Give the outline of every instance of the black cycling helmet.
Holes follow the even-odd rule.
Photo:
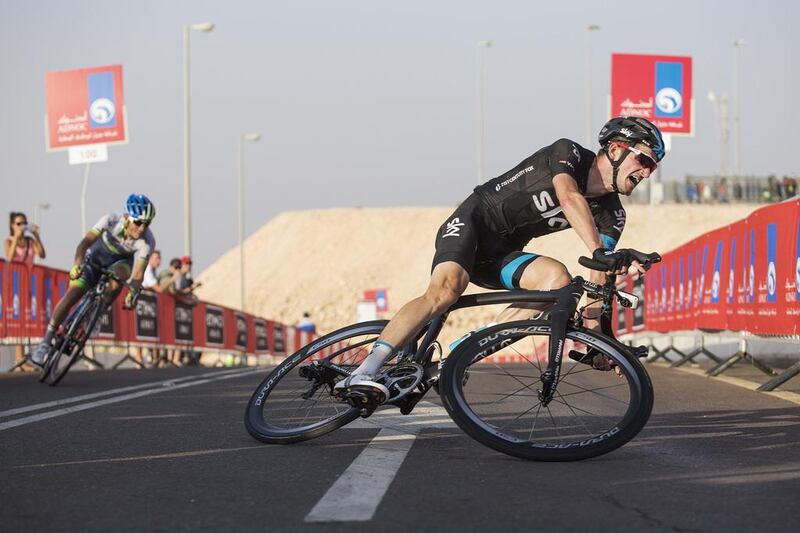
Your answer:
[[[600,131],[598,135],[598,140],[603,149],[612,141],[617,140],[626,140],[647,145],[653,152],[657,162],[662,160],[665,154],[665,150],[663,138],[658,128],[652,123],[646,119],[639,117],[620,116],[613,118],[606,123]]]

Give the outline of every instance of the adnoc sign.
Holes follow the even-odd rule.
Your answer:
[[[46,73],[47,112],[46,117],[46,138],[48,150],[56,150],[85,145],[123,143],[127,141],[127,126],[123,96],[122,65],[108,66]]]
[[[622,115],[643,117],[653,122],[665,133],[692,135],[694,127],[694,113],[692,87],[692,57],[630,54],[612,54],[611,99],[611,116],[618,116]]]

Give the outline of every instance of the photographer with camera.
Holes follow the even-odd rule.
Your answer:
[[[42,260],[47,256],[39,235],[39,227],[36,225],[29,225],[25,214],[20,212],[11,212],[9,219],[9,228],[10,236],[5,239],[5,256],[8,261],[24,263],[31,268],[37,255]]]

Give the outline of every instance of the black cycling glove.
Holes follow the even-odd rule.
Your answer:
[[[597,262],[601,263],[606,266],[608,271],[617,271],[621,269],[628,268],[634,259],[628,249],[611,250],[603,248],[598,248],[593,253],[592,259]]]

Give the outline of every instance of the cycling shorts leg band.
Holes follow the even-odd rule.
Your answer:
[[[523,253],[513,259],[503,266],[500,275],[502,285],[507,289],[520,289],[520,281],[526,267],[540,255],[529,253]]]

